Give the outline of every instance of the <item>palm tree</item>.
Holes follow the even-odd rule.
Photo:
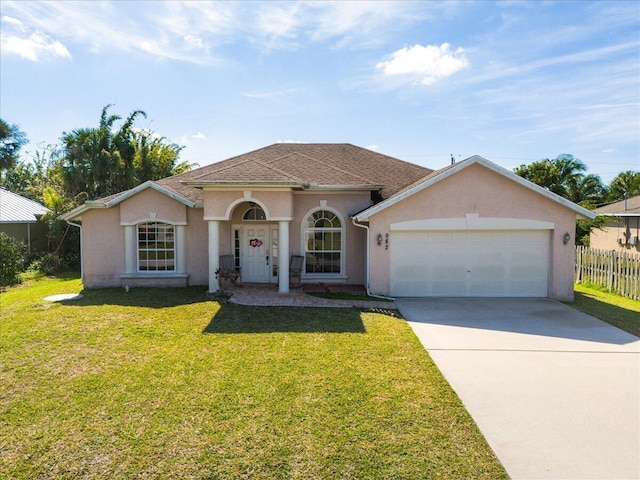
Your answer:
[[[606,189],[599,176],[592,174],[579,176],[576,181],[572,182],[568,192],[568,199],[587,208],[591,207],[592,208],[601,203],[604,198],[606,193]]]
[[[611,181],[609,189],[609,201],[617,201],[625,198],[629,198],[640,194],[640,172],[628,170],[620,173]]]
[[[586,171],[586,167],[582,161],[569,154],[562,154],[552,161],[557,173],[557,180],[560,191],[555,192],[566,198],[575,201],[574,199],[570,198],[572,191],[578,191],[581,180],[584,176],[584,172]]]
[[[133,141],[133,123],[139,115],[147,116],[143,111],[137,110],[131,113],[120,128],[114,133],[114,123],[122,118],[117,115],[109,115],[108,110],[113,105],[107,105],[102,110],[98,128],[79,128],[69,133],[63,134],[62,140],[65,153],[62,170],[63,179],[69,196],[74,197],[81,193],[85,192],[88,198],[96,198],[116,193],[133,187],[136,181],[133,166],[135,154],[135,147]]]
[[[14,124],[10,125],[4,120],[0,118],[0,170],[5,170],[15,165],[18,158],[19,151],[28,141],[25,133],[19,130],[18,126]]]
[[[583,177],[586,167],[582,161],[569,154],[562,154],[554,159],[544,159],[529,165],[522,165],[514,170],[516,174],[533,182],[552,192],[569,199],[571,191],[576,191],[581,178]]]

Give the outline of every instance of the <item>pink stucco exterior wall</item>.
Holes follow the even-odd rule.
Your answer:
[[[551,262],[549,273],[548,297],[569,301],[573,299],[573,278],[575,250],[574,245],[575,213],[565,207],[515,183],[509,179],[475,163],[447,178],[380,212],[370,218],[370,224],[372,239],[379,233],[391,233],[390,224],[399,222],[425,219],[448,218],[465,218],[466,214],[479,214],[481,218],[487,217],[535,220],[554,223],[550,248]],[[370,274],[371,292],[385,295],[389,293],[390,268],[389,257],[390,251],[378,246],[373,240],[370,246],[371,269]],[[565,232],[569,232],[572,238],[567,245],[562,244]]]
[[[124,230],[120,223],[120,210],[118,206],[108,209],[102,209],[90,210],[84,213],[82,219],[82,242],[83,284],[86,288],[105,287],[115,287],[121,285],[120,275],[125,271]]]
[[[185,224],[187,220],[186,206],[162,193],[150,188],[149,188],[126,200],[120,204],[120,220],[122,225],[129,225],[147,221],[154,215],[158,221],[174,224]]]
[[[249,194],[248,199],[264,207],[269,218],[274,218],[287,219],[293,216],[293,195],[291,191],[255,190],[246,190]],[[244,195],[245,190],[236,190],[232,191],[224,190],[219,191],[203,191],[204,211],[204,218],[223,218],[228,219],[227,214],[230,205],[247,201]]]
[[[207,222],[203,220],[203,208],[187,208],[187,225],[185,231],[185,237],[186,241],[185,250],[185,254],[186,270],[189,276],[188,281],[189,285],[208,285],[208,239]]]
[[[119,278],[125,273],[124,227],[120,223],[121,214],[120,207],[116,206],[110,209],[90,210],[83,215],[83,283],[86,288],[132,286],[166,286],[207,285],[208,278],[207,224],[202,218],[203,209],[186,208],[185,248],[185,262],[188,275],[187,280],[158,278],[124,279]],[[172,200],[170,200],[183,208],[187,207]]]

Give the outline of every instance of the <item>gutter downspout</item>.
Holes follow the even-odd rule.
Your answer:
[[[356,223],[356,219],[354,217],[350,217],[354,226],[362,228],[366,230],[366,257],[365,261],[366,267],[366,291],[367,295],[372,297],[381,299],[394,301],[395,299],[392,297],[384,296],[380,295],[372,294],[370,290],[370,257],[369,253],[370,249],[370,230],[368,226],[358,223]]]
[[[66,220],[68,224],[76,227],[79,228],[80,234],[80,257],[81,277],[82,282],[84,279],[84,275],[83,248],[83,241],[82,226],[69,220]]]

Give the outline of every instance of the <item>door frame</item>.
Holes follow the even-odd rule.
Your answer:
[[[277,246],[278,224],[266,221],[258,221],[256,222],[246,222],[231,225],[231,243],[236,263],[240,268],[240,278],[242,282],[255,283],[265,283],[251,280],[247,281],[243,273],[246,255],[249,248],[249,236],[246,230],[251,227],[258,228],[262,227],[267,230],[265,250],[265,272],[267,279],[267,283],[274,284],[278,284],[277,251]],[[236,239],[236,231],[239,232]]]

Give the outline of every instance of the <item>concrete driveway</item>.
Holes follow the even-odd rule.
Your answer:
[[[396,304],[444,375],[461,399],[511,477],[516,479],[640,479],[640,339],[558,302],[546,299],[397,299]]]

